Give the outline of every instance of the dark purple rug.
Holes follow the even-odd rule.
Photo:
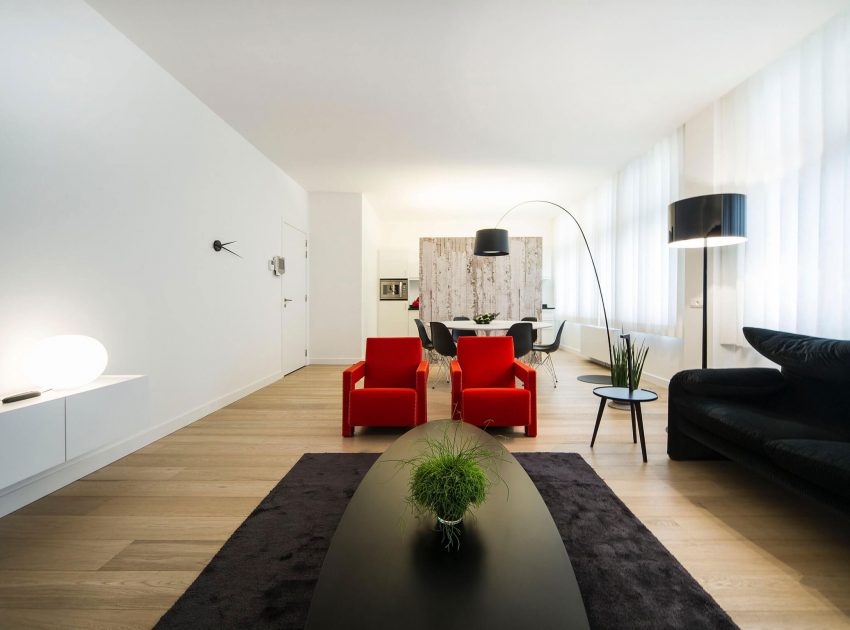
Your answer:
[[[244,522],[184,594],[156,625],[159,630],[260,628],[303,629],[322,563],[337,525],[353,493],[379,454],[305,454]],[[592,629],[723,629],[736,627],[729,617],[615,495],[579,455],[571,453],[515,453],[516,458],[527,471],[550,510],[571,559]]]

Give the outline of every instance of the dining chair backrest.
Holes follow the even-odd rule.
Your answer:
[[[474,388],[515,388],[515,382],[513,338],[506,336],[463,337],[458,343],[458,359],[462,372],[462,385],[463,389]]]
[[[418,338],[408,337],[376,337],[367,339],[365,357],[366,369],[364,387],[369,388],[377,387],[386,388],[416,388],[416,371],[422,359],[422,344]]]
[[[440,355],[448,357],[455,357],[457,353],[457,347],[448,328],[441,322],[431,322],[431,332],[434,348]]]
[[[538,332],[535,328],[532,331],[532,342],[535,343],[538,341]],[[521,321],[533,322],[537,322],[538,321],[536,317],[523,317]]]
[[[473,330],[464,330],[454,329],[451,331],[453,340],[456,344],[460,337],[467,336],[476,336],[477,333]],[[471,321],[470,317],[462,316],[455,316],[452,321]]]
[[[561,342],[561,338],[565,323],[563,320],[558,330],[554,341],[549,347],[550,351],[554,351],[558,350]]]
[[[532,326],[530,322],[520,322],[512,325],[507,332],[507,336],[513,337],[514,353],[514,358],[520,358],[532,351],[533,342],[532,339]]]
[[[418,332],[423,347],[432,347],[432,343],[429,337],[426,329],[424,324],[421,319],[414,319]]]

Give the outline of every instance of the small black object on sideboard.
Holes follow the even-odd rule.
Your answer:
[[[668,454],[673,460],[731,459],[790,489],[820,501],[850,517],[850,341],[828,339],[756,328],[743,328],[744,335],[753,348],[782,368],[745,368],[688,370],[677,373],[670,381],[668,411]]]

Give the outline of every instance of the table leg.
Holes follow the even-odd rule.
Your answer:
[[[590,446],[593,447],[596,439],[598,430],[605,407],[606,401],[607,399],[603,397],[600,397],[600,403],[591,442]]]
[[[640,403],[634,403],[637,419],[638,428],[640,437],[640,441],[643,459],[644,463],[648,462],[647,461],[647,455],[645,442],[644,429],[642,418],[641,408]]]
[[[636,428],[635,406],[631,403],[630,405],[631,423],[633,438],[633,443],[637,443]]]

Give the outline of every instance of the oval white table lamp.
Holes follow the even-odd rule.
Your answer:
[[[68,389],[82,386],[98,378],[106,368],[108,357],[105,347],[96,339],[81,335],[60,335],[44,339],[36,344],[29,358],[27,374],[32,382],[44,388],[61,389]]]

